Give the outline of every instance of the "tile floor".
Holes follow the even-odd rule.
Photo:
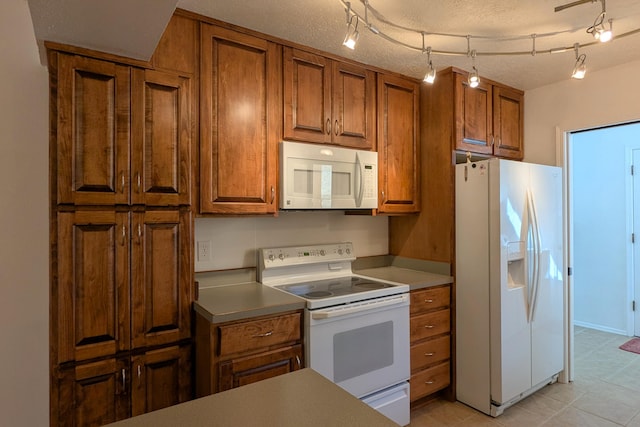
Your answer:
[[[539,426],[552,427],[612,427],[619,426],[640,427],[640,355],[621,350],[617,347],[627,341],[629,337],[579,327],[575,328],[575,381],[569,384],[557,384],[550,385],[508,409],[500,417],[492,418],[461,403],[437,400],[412,411],[410,427],[471,426],[501,427],[506,426],[531,427]]]

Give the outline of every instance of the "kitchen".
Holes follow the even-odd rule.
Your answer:
[[[5,89],[9,92],[2,102],[3,144],[2,169],[7,185],[3,187],[3,195],[12,208],[3,210],[2,270],[3,337],[6,344],[1,356],[4,380],[2,406],[3,414],[18,425],[46,425],[48,421],[48,307],[48,245],[47,214],[48,122],[47,71],[40,65],[27,5],[24,1],[12,0],[1,5],[6,49],[1,73],[4,81],[12,83]],[[556,132],[637,120],[639,114],[635,103],[638,93],[633,77],[638,61],[591,73],[583,82],[565,81],[526,91],[525,126],[525,158],[532,162],[555,164],[557,159]],[[277,220],[265,219],[228,220],[240,229],[255,228],[246,234],[249,242],[255,233],[269,230]],[[596,104],[584,101],[594,96],[609,108],[602,111]],[[384,248],[387,236],[383,232],[375,247]],[[308,228],[308,220],[293,218],[293,222]],[[347,228],[353,229],[354,218],[344,218]],[[367,246],[368,241],[358,245],[362,238],[352,238],[360,248]],[[224,259],[224,255],[214,252],[211,259]],[[374,221],[380,220],[384,229],[386,218],[368,218]],[[20,159],[27,159],[29,168]],[[252,242],[249,248],[258,246]]]

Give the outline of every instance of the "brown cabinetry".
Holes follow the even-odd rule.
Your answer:
[[[376,147],[376,121],[375,72],[360,66],[330,59],[320,55],[288,47],[284,47],[284,138],[299,141],[333,144],[355,148],[370,150]]]
[[[199,397],[269,378],[303,368],[302,325],[301,311],[296,311],[276,315],[266,316],[236,322],[213,324],[200,315],[196,316],[196,394]]]
[[[450,377],[451,341],[450,308],[451,292],[449,284],[442,286],[411,291],[410,316],[410,339],[411,343],[410,356],[411,369],[410,392],[412,402],[430,395],[449,386],[451,381]]]
[[[281,47],[270,41],[204,23],[201,32],[201,81],[200,114],[201,133],[200,150],[200,213],[258,214],[275,213],[277,209],[277,144],[281,137],[282,116],[281,87],[282,66]]]
[[[519,160],[523,159],[523,140],[524,104],[523,93],[515,89],[482,80],[478,87],[472,89],[467,82],[467,74],[463,72],[455,72],[455,149],[469,152],[496,156]]]
[[[187,77],[160,72],[133,68],[106,61],[61,53],[56,53],[57,69],[57,145],[57,204],[89,205],[140,204],[160,206],[190,204],[191,136],[190,81]]]
[[[378,74],[378,118],[379,196],[378,211],[382,213],[397,214],[418,212],[420,208],[420,161],[419,116],[419,85],[414,81],[391,75]]]

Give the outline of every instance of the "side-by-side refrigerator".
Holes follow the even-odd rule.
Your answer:
[[[456,392],[458,400],[489,415],[498,416],[508,407],[557,379],[564,363],[563,288],[562,178],[561,168],[499,159],[490,159],[456,165],[456,236],[455,240],[456,322]]]

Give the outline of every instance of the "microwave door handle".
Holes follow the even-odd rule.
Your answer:
[[[363,170],[364,166],[360,160],[359,154],[356,152],[355,188],[357,189],[357,193],[355,203],[356,203],[356,207],[360,207],[362,203],[363,196],[364,190],[364,182],[363,178],[364,172]]]

